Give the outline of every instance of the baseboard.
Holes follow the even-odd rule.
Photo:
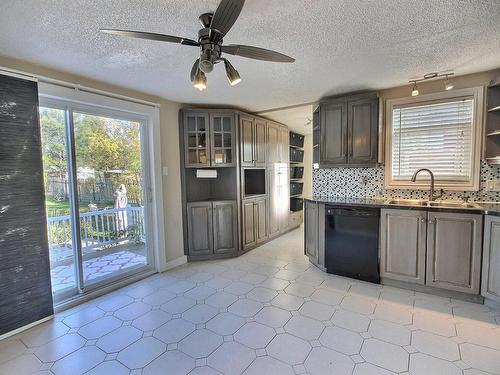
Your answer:
[[[53,319],[54,315],[51,315],[45,318],[44,318],[37,321],[11,331],[2,335],[0,335],[0,341],[7,338],[15,335],[31,328],[35,326],[50,320]]]
[[[187,263],[187,256],[185,255],[182,256],[166,263],[165,266],[164,270],[160,271],[163,272],[169,270]]]

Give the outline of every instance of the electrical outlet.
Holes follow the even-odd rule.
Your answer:
[[[496,192],[500,191],[500,180],[489,180],[487,181],[486,182],[486,189],[487,191]]]

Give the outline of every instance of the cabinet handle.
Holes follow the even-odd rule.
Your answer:
[[[421,223],[426,223],[427,221],[427,219],[423,218],[421,218]]]
[[[436,225],[437,219],[438,218],[434,218],[430,220],[429,223],[434,225],[435,223]]]

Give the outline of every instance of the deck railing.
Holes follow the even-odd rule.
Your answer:
[[[139,242],[144,242],[145,238],[144,213],[144,207],[136,207],[128,206],[124,208],[114,208],[81,213],[80,215],[80,232],[82,248],[83,253],[91,251],[95,248],[119,243],[128,240]],[[48,217],[48,232],[49,248],[51,252],[51,256],[57,258],[64,258],[65,249],[71,249],[72,245],[71,226],[71,219],[70,215]]]

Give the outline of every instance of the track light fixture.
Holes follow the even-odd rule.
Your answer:
[[[198,69],[194,77],[193,84],[194,87],[200,91],[204,91],[207,87],[207,80],[205,74],[199,69]]]
[[[434,73],[429,73],[424,75],[422,78],[418,78],[410,80],[409,83],[413,84],[411,95],[413,96],[417,96],[419,95],[419,91],[417,87],[417,82],[419,82],[438,78],[445,77],[445,90],[450,90],[454,88],[454,87],[449,78],[449,77],[454,75],[454,73],[452,72],[444,73],[440,73],[432,72]]]
[[[414,97],[419,95],[419,93],[416,81],[413,81],[413,86],[412,90],[411,95]]]
[[[229,61],[230,60],[224,59],[224,63],[226,72],[227,78],[231,86],[234,86],[241,82],[241,78],[238,72]]]

